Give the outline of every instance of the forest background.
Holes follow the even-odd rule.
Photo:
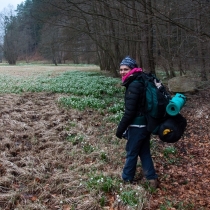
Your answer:
[[[167,0],[121,1],[93,0],[89,1],[79,0],[27,0],[17,7],[16,13],[9,11],[0,14],[1,39],[0,55],[3,62],[0,66],[0,98],[0,149],[1,153],[0,168],[0,207],[4,209],[92,209],[132,209],[169,210],[210,209],[209,160],[209,86],[193,95],[187,95],[187,102],[182,112],[188,122],[188,127],[182,139],[175,144],[169,145],[162,142],[154,135],[151,139],[151,149],[161,183],[157,192],[149,188],[138,166],[139,185],[123,185],[120,175],[125,158],[125,141],[118,140],[115,136],[115,130],[121,116],[123,107],[123,91],[120,87],[120,79],[101,76],[109,72],[118,77],[119,61],[128,54],[136,59],[140,66],[153,73],[162,72],[167,80],[178,75],[189,74],[209,84],[209,13],[209,0],[194,0],[172,1]],[[40,61],[55,64],[41,66]],[[67,72],[81,68],[82,72]],[[38,65],[30,65],[36,61]],[[29,65],[23,65],[23,61]]]
[[[32,59],[38,59],[42,58],[47,59],[54,63],[55,65],[68,62],[77,63],[88,63],[99,65],[101,70],[108,70],[117,75],[118,64],[125,55],[129,55],[135,58],[141,67],[153,73],[160,69],[165,71],[166,77],[171,78],[176,76],[176,70],[181,76],[187,72],[193,72],[204,81],[208,80],[209,66],[209,43],[210,33],[209,14],[210,6],[209,1],[205,0],[192,1],[192,0],[175,1],[169,0],[154,1],[148,0],[112,1],[106,0],[93,0],[89,1],[77,0],[28,0],[18,5],[15,14],[9,11],[0,14],[1,38],[0,54],[7,60],[9,64],[16,64],[17,60],[24,60],[28,62]]]

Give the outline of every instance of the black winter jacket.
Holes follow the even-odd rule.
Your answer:
[[[123,134],[127,128],[132,122],[135,118],[142,115],[144,108],[144,101],[141,100],[145,100],[145,90],[144,83],[139,81],[137,81],[137,77],[140,76],[141,72],[137,72],[139,73],[135,73],[125,80],[125,81],[122,85],[126,87],[125,96],[124,101],[125,99],[125,109],[124,114],[118,126],[116,134],[116,136],[121,139]]]

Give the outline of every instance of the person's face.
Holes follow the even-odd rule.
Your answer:
[[[120,68],[120,73],[121,77],[123,77],[131,70],[128,66],[124,65],[121,65]]]

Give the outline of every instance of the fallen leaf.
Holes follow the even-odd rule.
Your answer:
[[[62,210],[71,210],[71,206],[67,205],[64,205]]]
[[[31,202],[32,200],[33,202],[37,200],[37,197],[36,196],[32,196],[31,198]]]

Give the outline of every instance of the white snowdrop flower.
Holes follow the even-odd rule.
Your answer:
[[[117,195],[117,198],[119,198],[119,195]]]
[[[120,191],[122,191],[122,188],[120,188]]]
[[[119,202],[121,202],[121,199],[116,200]]]
[[[138,193],[135,194],[138,195]]]
[[[61,204],[64,202],[61,200],[60,203]]]
[[[93,180],[93,177],[91,177],[91,180]]]
[[[81,182],[79,186],[82,186],[82,184]]]

